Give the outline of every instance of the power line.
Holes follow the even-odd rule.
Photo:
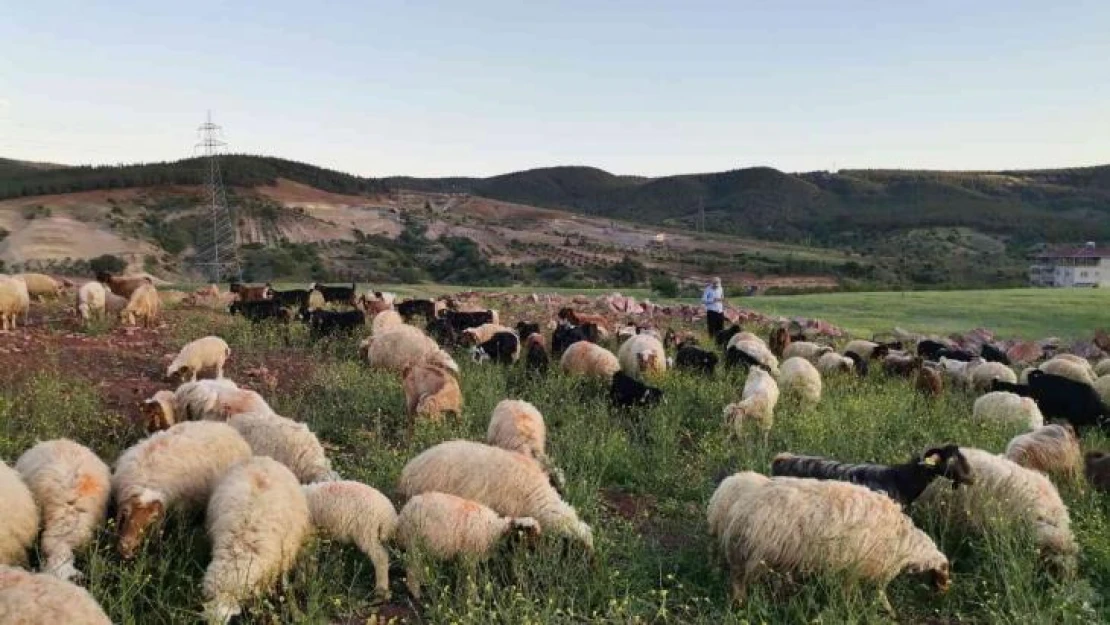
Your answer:
[[[209,112],[205,123],[198,127],[199,142],[195,146],[202,149],[207,166],[206,189],[208,219],[202,219],[197,239],[196,267],[214,283],[219,283],[224,278],[242,281],[242,270],[238,254],[237,233],[230,213],[222,180],[219,162],[220,152],[228,145],[221,139],[222,127],[213,123]]]

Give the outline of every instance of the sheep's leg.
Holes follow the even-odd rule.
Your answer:
[[[224,367],[223,363],[221,363],[217,365],[216,370],[216,379],[222,379],[223,377],[223,371]]]
[[[380,542],[375,541],[371,544],[366,546],[364,549],[367,553],[375,569],[375,595],[381,599],[386,600],[390,597],[389,580],[389,559],[388,552]]]
[[[887,596],[885,587],[881,587],[878,591],[879,600],[882,607],[892,619],[897,620],[897,614],[889,600],[888,596]]]
[[[730,573],[730,585],[731,589],[730,596],[732,603],[737,607],[742,607],[746,599],[749,576],[748,571],[739,567],[733,567]]]
[[[418,562],[410,562],[406,567],[406,586],[410,594],[415,600],[419,601],[421,597],[421,593],[420,586],[421,582],[420,577],[420,566]]]

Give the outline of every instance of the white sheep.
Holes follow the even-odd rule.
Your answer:
[[[1070,519],[1067,508],[1050,480],[1040,472],[1022,467],[1009,459],[978,449],[961,446],[960,450],[968,462],[975,478],[974,483],[954,490],[942,480],[936,480],[926,489],[917,504],[945,515],[951,521],[965,524],[979,531],[986,531],[996,524],[1013,521],[1028,525],[1035,532],[1035,541],[1046,560],[1063,571],[1072,571],[1078,550],[1070,528]]]
[[[406,585],[414,598],[420,599],[421,571],[412,551],[419,551],[442,561],[462,557],[474,560],[485,559],[503,539],[519,530],[530,536],[538,536],[541,530],[536,520],[528,517],[506,518],[481,503],[441,492],[431,492],[414,496],[403,507],[398,518],[396,535],[398,545],[410,553],[406,573]]]
[[[500,401],[493,410],[487,432],[487,440],[488,444],[529,456],[540,462],[541,466],[546,464],[545,444],[546,440],[546,427],[542,414],[534,405],[526,401],[506,399]]]
[[[461,388],[453,372],[442,367],[425,364],[420,364],[406,367],[402,374],[402,385],[406,401],[406,414],[410,416],[422,416],[437,421],[441,419],[444,414],[449,413],[456,417],[462,416],[463,398]]]
[[[748,472],[741,472],[726,477],[714,491],[707,505],[706,513],[709,535],[714,538],[714,543],[718,542],[727,526],[728,518],[728,513],[731,507],[744,492],[746,487],[745,482],[759,478],[766,481],[766,477],[756,473]]]
[[[57,439],[37,444],[20,457],[15,466],[34,497],[42,519],[41,547],[45,557],[45,571],[65,580],[77,579],[81,574],[73,565],[74,550],[81,548],[92,539],[96,530],[105,519],[111,486],[111,474],[108,466],[87,448],[67,439]]]
[[[856,354],[865,360],[871,360],[875,350],[880,344],[872,341],[860,339],[856,339],[849,342],[840,353],[845,354],[851,352]]]
[[[272,413],[245,413],[230,417],[227,423],[236,430],[248,442],[255,456],[268,456],[287,466],[302,482],[308,483],[338,479],[317,437],[306,425]]]
[[[621,371],[632,378],[641,378],[646,375],[655,375],[665,373],[667,366],[667,359],[663,344],[659,339],[649,334],[637,334],[620,345],[617,355]]]
[[[316,528],[324,531],[335,540],[355,544],[371,561],[375,570],[375,594],[381,598],[389,598],[389,556],[384,545],[392,540],[397,524],[397,513],[393,505],[387,497],[372,487],[355,481],[334,481],[303,486],[312,523]]]
[[[850,358],[833,352],[821,355],[817,363],[819,371],[826,374],[835,373],[849,373],[853,371],[855,367],[854,361]]]
[[[982,421],[989,421],[1014,424],[1030,429],[1040,428],[1044,423],[1044,418],[1034,399],[1003,391],[998,391],[985,394],[977,399],[973,405],[973,418]]]
[[[41,273],[22,273],[15,276],[26,284],[30,297],[39,300],[58,297],[61,293],[63,289],[63,284],[52,277]]]
[[[460,369],[451,356],[441,349],[437,343],[418,328],[408,325],[402,325],[393,327],[364,341],[360,348],[365,354],[371,367],[402,373],[407,367],[419,364],[430,364],[437,365],[457,373]]]
[[[216,483],[230,467],[252,456],[251,448],[236,430],[224,423],[208,421],[181,422],[166,430],[154,434],[126,450],[117,460],[112,478],[112,492],[116,503],[120,553],[124,559],[133,558],[143,540],[146,529],[164,516],[168,507],[195,508],[204,507]]]
[[[76,300],[76,309],[79,316],[83,321],[87,322],[94,318],[100,318],[104,315],[106,302],[105,303],[107,291],[101,283],[96,281],[90,281],[81,286],[77,291]]]
[[[205,612],[210,622],[224,623],[241,612],[241,603],[252,596],[266,592],[279,577],[291,569],[312,526],[306,498],[295,476],[284,466],[271,458],[255,456],[231,468],[217,484],[208,503],[206,525],[212,548],[212,556],[204,577]]]
[[[976,358],[970,361],[963,361],[955,360],[942,356],[938,362],[942,371],[956,386],[967,387],[971,382],[971,373],[978,367],[986,362],[981,358]]]
[[[786,346],[783,352],[783,359],[788,359],[792,357],[799,357],[804,358],[813,364],[817,364],[822,357],[828,354],[834,354],[834,350],[830,347],[811,342],[800,341],[793,342]]]
[[[143,402],[140,408],[148,431],[163,430],[181,421],[196,420],[225,421],[233,415],[254,412],[272,414],[273,411],[261,395],[254,391],[240,388],[229,378],[216,379],[204,379],[182,384],[173,392],[162,390]]]
[[[971,386],[977,390],[982,391],[990,390],[993,381],[997,380],[1012,384],[1017,384],[1017,375],[1011,367],[1002,363],[996,362],[984,362],[971,369],[969,377]]]
[[[768,369],[772,374],[777,376],[779,373],[779,360],[762,340],[741,339],[742,333],[731,338],[726,349],[739,349]]]
[[[769,478],[749,472],[740,474],[733,503],[726,514],[726,523],[720,542],[729,562],[732,599],[740,604],[745,600],[748,586],[765,571],[817,573],[843,573],[874,582],[878,585],[880,598],[887,611],[894,612],[884,591],[888,583],[901,572],[930,573],[938,589],[946,590],[949,583],[949,562],[929,536],[922,532],[891,498],[862,486],[845,482],[781,477]]]
[[[763,344],[766,348],[766,341],[761,337],[749,331],[742,331],[732,337],[726,347],[730,346],[740,341],[752,341]]]
[[[25,284],[21,281],[4,275],[0,280],[0,331],[15,330],[18,326],[19,318],[26,318],[29,310],[30,298]]]
[[[1087,361],[1079,362],[1072,358],[1066,358],[1067,355],[1058,355],[1038,366],[1038,369],[1046,373],[1067,378],[1077,382],[1089,384],[1093,384],[1095,381],[1094,373]]]
[[[560,365],[563,371],[573,375],[579,375],[609,380],[621,368],[618,358],[611,352],[603,347],[587,341],[578,341],[569,346],[563,354],[560,360]]]
[[[399,313],[392,309],[388,309],[377,313],[373,318],[371,324],[371,335],[373,336],[381,334],[393,328],[405,325],[404,320]]]
[[[121,322],[133,326],[141,320],[144,327],[153,327],[157,323],[161,310],[161,300],[153,284],[146,283],[139,286],[131,295],[127,304],[119,314]]]
[[[112,625],[111,621],[97,602],[86,590],[67,581],[61,580],[49,575],[32,573],[25,570],[0,564],[0,623],[7,625]]]
[[[1103,375],[1095,380],[1092,386],[1101,399],[1106,405],[1110,406],[1110,375]]]
[[[751,367],[742,394],[741,401],[730,404],[724,408],[723,415],[726,422],[737,436],[742,436],[744,422],[754,421],[763,432],[766,439],[773,424],[775,407],[779,399],[780,391],[776,382],[771,374],[758,367]]]
[[[820,373],[806,358],[794,356],[785,360],[780,367],[780,372],[777,382],[782,392],[796,394],[806,403],[814,405],[820,402],[823,387]]]
[[[583,543],[590,552],[593,548],[592,529],[585,523],[580,521],[574,508],[564,502],[551,484],[548,476],[530,457],[489,445],[463,440],[453,440],[435,446],[425,451],[405,465],[400,478],[398,492],[406,498],[428,492],[442,492],[477,501],[492,508],[500,514],[511,517],[534,517],[546,531],[569,536]]]
[[[0,500],[3,504],[4,511],[0,518],[0,565],[26,565],[27,552],[33,544],[39,532],[40,514],[32,494],[17,471],[0,460]]]
[[[1093,367],[1093,371],[1096,376],[1100,377],[1110,375],[1110,358],[1106,358],[1101,360]]]
[[[1079,441],[1074,430],[1070,425],[1050,424],[1029,432],[1015,436],[1007,445],[1004,456],[1008,459],[1026,468],[1048,473],[1056,473],[1072,479],[1078,478],[1082,472],[1083,456]]]
[[[224,366],[231,353],[230,347],[223,339],[217,336],[207,336],[195,340],[185,345],[167,368],[166,377],[172,379],[176,376],[189,377],[189,380],[195,382],[199,373],[205,370],[214,370],[217,379],[222,379]]]
[[[516,335],[516,331],[514,329],[494,323],[486,323],[476,327],[464,329],[461,333],[461,343],[471,345],[480,345],[492,339],[494,335],[501,333],[510,333]]]

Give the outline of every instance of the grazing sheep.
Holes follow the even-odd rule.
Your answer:
[[[794,394],[798,396],[805,402],[812,405],[819,403],[822,395],[822,380],[819,372],[809,361],[801,357],[791,357],[782,363],[777,382],[781,391],[787,394]]]
[[[384,546],[392,539],[397,525],[398,515],[391,501],[379,491],[367,485],[353,481],[335,481],[303,486],[312,524],[336,540],[355,544],[372,562],[375,572],[375,595],[380,598],[389,598],[389,556]]]
[[[694,371],[708,376],[712,376],[719,361],[717,354],[711,351],[701,348],[696,345],[687,343],[683,343],[678,348],[675,359],[675,364],[676,368],[684,370]]]
[[[665,373],[667,367],[666,354],[661,341],[657,338],[648,334],[638,334],[621,344],[617,355],[621,371],[632,377],[637,378]]]
[[[926,366],[918,370],[914,379],[914,386],[917,391],[927,396],[935,397],[940,396],[943,390],[943,380],[940,373],[937,369]]]
[[[31,492],[17,471],[0,460],[0,499],[3,503],[4,513],[0,517],[0,565],[25,565],[27,561],[27,552],[33,544],[39,532],[39,511]]]
[[[906,378],[913,376],[923,366],[924,362],[921,357],[892,353],[888,353],[882,360],[882,367],[884,372],[888,375]]]
[[[126,560],[134,557],[143,540],[145,531],[166,513],[169,507],[199,508],[205,505],[216,483],[230,467],[252,456],[251,448],[236,430],[224,423],[204,421],[182,423],[152,435],[126,450],[118,459],[111,479],[113,496],[116,503],[120,554]]]
[[[111,621],[97,602],[85,589],[68,582],[48,575],[31,573],[25,570],[0,564],[0,622],[9,625],[113,625]]]
[[[419,315],[424,316],[429,323],[435,320],[438,316],[439,306],[438,302],[426,299],[408,299],[398,303],[395,307],[398,313],[407,321]]]
[[[1094,367],[1093,370],[1096,376],[1100,377],[1110,375],[1110,358],[1100,360]]]
[[[311,283],[308,288],[309,291],[316,291],[320,293],[324,299],[326,303],[334,303],[345,304],[351,306],[355,306],[357,285],[353,283],[349,286],[335,286],[323,285],[316,283]]]
[[[743,389],[741,401],[727,405],[724,409],[723,415],[726,422],[737,436],[741,436],[744,423],[749,420],[755,422],[763,432],[766,439],[773,424],[774,410],[779,398],[780,393],[777,383],[771,374],[758,367],[754,367],[750,370]]]
[[[228,308],[228,314],[233,315],[241,315],[252,323],[256,324],[271,320],[286,323],[291,319],[291,312],[284,307],[280,301],[268,299],[244,302],[240,301],[232,301]]]
[[[648,407],[659,403],[663,398],[664,393],[661,389],[649,386],[626,374],[622,370],[613,374],[610,384],[610,403],[614,406],[622,408],[641,407]]]
[[[707,523],[710,536],[714,538],[714,544],[719,541],[728,524],[729,518],[728,513],[734,503],[745,491],[745,481],[751,476],[768,479],[761,475],[753,473],[737,473],[724,478],[714,491],[707,505]]]
[[[856,464],[843,463],[820,457],[780,453],[772,460],[771,475],[851,482],[886,495],[904,507],[909,507],[936,478],[943,477],[951,481],[954,488],[974,483],[974,477],[969,464],[956,445],[950,444],[942,447],[929,449],[923,455],[913,455],[907,463],[896,465],[883,465],[866,463]]]
[[[539,323],[523,321],[519,321],[515,327],[516,334],[521,337],[527,337],[533,334],[538,334],[542,331]]]
[[[526,352],[525,361],[525,366],[528,371],[542,375],[546,373],[548,369],[550,358],[546,349],[543,336],[538,333],[528,334],[525,340],[525,348]]]
[[[607,333],[609,330],[609,325],[608,321],[603,315],[578,312],[568,307],[564,307],[558,311],[558,318],[575,326],[580,326],[590,324],[597,326],[600,329],[604,329]]]
[[[591,528],[579,519],[574,508],[564,502],[551,484],[548,475],[530,457],[496,447],[463,440],[454,440],[439,444],[423,452],[407,464],[402,471],[397,492],[408,498],[426,492],[442,492],[477,501],[505,516],[535,518],[546,531],[576,539],[592,552],[593,540]]]
[[[609,379],[621,369],[618,359],[613,353],[606,349],[588,341],[579,341],[570,345],[562,355],[560,362],[561,369],[570,374]]]
[[[853,371],[855,367],[855,361],[851,358],[832,352],[821,354],[817,362],[817,367],[820,372],[825,374],[836,373],[848,373]]]
[[[149,276],[114,276],[106,272],[98,272],[95,280],[107,286],[111,292],[118,296],[129,300],[135,291],[145,285],[153,286],[153,282]]]
[[[73,563],[74,551],[88,543],[105,518],[110,492],[110,469],[91,450],[68,439],[57,439],[37,444],[20,457],[14,466],[33,495],[40,512],[42,523],[41,548],[45,558],[43,567],[46,572],[68,581],[82,576]]]
[[[461,330],[461,342],[465,345],[479,345],[485,343],[493,338],[495,334],[504,333],[515,334],[514,329],[491,323],[486,323],[476,327],[472,327]]]
[[[982,345],[980,352],[980,356],[989,362],[995,362],[1007,365],[1011,364],[1010,359],[1004,350],[994,345],[987,343]]]
[[[301,309],[308,308],[312,291],[308,289],[274,290],[269,282],[266,285],[267,290],[262,301],[272,300],[282,307]]]
[[[223,378],[216,380],[201,380],[183,383],[173,392],[162,390],[143,402],[140,408],[148,431],[163,430],[179,422],[199,420],[226,421],[233,415],[251,412],[272,414],[273,410],[257,392],[240,388],[230,379]]]
[[[381,334],[391,329],[404,325],[404,320],[399,313],[391,309],[378,312],[373,318],[371,324],[371,335],[373,336]]]
[[[263,300],[271,297],[272,289],[269,284],[263,285],[254,285],[246,284],[236,281],[229,282],[229,292],[237,295],[238,302],[250,302]]]
[[[545,469],[549,462],[545,451],[546,427],[542,414],[533,404],[522,400],[503,399],[494,407],[487,431],[487,443],[498,447],[534,458]]]
[[[440,560],[449,560],[458,557],[485,559],[504,538],[520,530],[530,537],[539,536],[541,526],[535,519],[528,517],[502,517],[492,509],[476,501],[440,492],[431,492],[413,496],[402,509],[398,518],[396,534],[398,545],[407,551],[419,551]],[[413,598],[421,599],[421,569],[412,558],[406,568],[406,585]]]
[[[986,362],[981,359],[975,359],[968,361],[957,360],[942,356],[939,362],[940,367],[942,371],[953,382],[955,386],[966,387],[970,382],[970,374],[976,367]]]
[[[320,339],[324,337],[342,335],[353,335],[365,326],[365,314],[360,310],[356,309],[341,311],[335,311],[320,309],[304,309],[299,313],[300,320],[308,326],[311,338]]]
[[[924,339],[919,341],[916,347],[916,354],[924,359],[935,362],[939,360],[948,348],[948,345],[942,342],[930,339]]]
[[[463,400],[461,390],[455,375],[449,370],[435,365],[421,364],[407,367],[403,373],[403,388],[406,400],[406,414],[410,416],[419,416],[439,421],[444,413],[449,413],[456,417],[461,416]]]
[[[154,286],[150,284],[145,284],[139,286],[132,294],[126,306],[119,314],[121,322],[133,326],[140,320],[144,327],[153,327],[157,323],[161,310],[161,301]]]
[[[244,413],[232,417],[227,421],[249,444],[255,456],[268,456],[288,467],[302,482],[308,483],[339,479],[333,470],[324,450],[316,436],[306,425],[275,414],[253,413]]]
[[[29,296],[35,300],[53,299],[58,297],[62,294],[63,287],[62,283],[47,275],[39,273],[22,273],[13,277],[23,281],[27,287]]]
[[[780,477],[769,478],[753,473],[742,473],[736,486],[736,500],[727,513],[727,522],[720,542],[730,566],[731,596],[734,602],[743,604],[749,586],[766,569],[782,572],[844,573],[875,582],[883,605],[890,613],[894,612],[885,593],[886,585],[901,572],[928,573],[938,590],[945,591],[949,584],[949,563],[928,535],[921,531],[892,499],[861,486],[843,482]]]
[[[1008,459],[1026,468],[1048,473],[1055,473],[1071,478],[1076,478],[1081,474],[1082,453],[1076,433],[1070,425],[1049,424],[1027,433],[1016,436],[1008,443],[1004,455]]]
[[[101,283],[94,281],[90,281],[81,286],[77,291],[76,302],[76,309],[79,317],[85,322],[87,322],[94,318],[101,318],[105,311],[106,290]]]
[[[0,280],[0,331],[15,330],[18,326],[18,321],[21,317],[25,319],[28,313],[30,299],[25,285],[19,280],[3,276]]]
[[[731,339],[726,351],[726,366],[734,366],[741,363],[748,366],[759,365],[767,369],[774,375],[779,375],[779,360],[761,340],[754,340],[744,337],[746,333],[742,332]]]
[[[1110,375],[1104,375],[1095,380],[1092,386],[1103,404],[1110,405]]]
[[[794,357],[802,357],[816,365],[824,355],[829,354],[834,354],[834,350],[830,347],[811,342],[800,341],[798,342],[791,342],[783,351],[782,358],[787,359]]]
[[[731,327],[720,332],[715,336],[713,338],[717,345],[723,349],[731,342],[732,338],[742,332],[742,327],[734,323]]]
[[[977,420],[1016,424],[1031,429],[1036,429],[1043,425],[1044,418],[1036,403],[1033,399],[1012,393],[995,391],[986,394],[978,398],[973,404],[973,418]]]
[[[567,325],[560,323],[555,329],[552,335],[551,346],[552,355],[557,356],[562,356],[568,348],[576,342],[585,341],[597,343],[600,339],[597,327],[591,324],[577,327]]]
[[[216,379],[223,379],[223,368],[231,352],[230,348],[224,340],[217,336],[207,336],[195,340],[185,345],[167,368],[166,376],[168,380],[179,376],[183,378],[189,375],[190,381],[195,382],[199,373],[205,370],[214,370]]]
[[[881,360],[889,353],[890,349],[887,345],[866,340],[859,339],[848,342],[843,351],[846,356],[848,352],[854,353],[866,360]]]
[[[516,333],[506,332],[500,332],[493,335],[491,339],[472,348],[471,353],[474,361],[479,363],[491,361],[497,364],[506,365],[512,364],[519,357],[520,349],[520,341]]]
[[[306,498],[295,476],[284,466],[271,458],[255,456],[231,468],[217,484],[208,503],[206,525],[212,548],[212,556],[203,580],[203,593],[205,597],[205,614],[210,622],[225,623],[241,611],[241,603],[252,596],[267,592],[279,576],[291,569],[311,528],[311,521]]]
[[[1110,415],[1110,408],[1103,402],[1095,389],[1091,384],[1048,373],[1035,369],[1029,375],[1027,387],[1022,388],[1018,385],[1013,385],[1018,393],[1027,394],[1034,399],[1044,414],[1051,418],[1064,419],[1078,428],[1094,426],[1106,426],[1104,419]],[[999,381],[995,386],[1007,386]]]
[[[1089,384],[1093,384],[1095,381],[1094,373],[1089,364],[1085,362],[1081,363],[1069,358],[1065,358],[1066,355],[1059,355],[1041,364],[1038,369],[1045,373],[1062,377],[1078,382]]]
[[[377,369],[385,369],[401,374],[407,367],[419,364],[430,364],[440,366],[457,373],[459,368],[449,354],[441,349],[438,344],[418,328],[408,325],[404,325],[391,328],[364,341],[363,347],[370,366]]]
[[[972,387],[979,391],[985,391],[989,390],[994,380],[998,380],[1009,383],[1017,383],[1017,374],[1008,366],[999,362],[988,361],[978,365],[970,370],[970,376],[969,380]]]
[[[1102,451],[1092,451],[1085,454],[1084,461],[1084,471],[1087,479],[1094,489],[1104,492],[1110,492],[1110,453]]]
[[[465,312],[456,310],[446,310],[441,317],[453,331],[461,333],[470,328],[478,328],[486,324],[493,325],[499,324],[497,312],[490,310]]]
[[[1042,473],[1022,467],[1010,460],[983,450],[963,447],[961,451],[968,460],[975,478],[975,484],[954,491],[935,482],[928,487],[920,500],[922,504],[943,515],[951,522],[963,523],[982,532],[998,521],[1016,521],[1030,526],[1035,531],[1035,540],[1043,556],[1061,572],[1071,572],[1074,568],[1078,549],[1071,531],[1068,510],[1051,481]]]

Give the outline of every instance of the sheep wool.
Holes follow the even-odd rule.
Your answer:
[[[324,450],[316,436],[306,425],[276,414],[246,413],[232,416],[228,422],[249,444],[255,456],[268,456],[285,465],[304,483],[335,480],[339,478],[333,470]]]
[[[719,541],[726,527],[729,518],[728,513],[734,503],[749,489],[756,485],[760,485],[771,479],[761,474],[752,472],[740,472],[725,478],[714,491],[707,505],[707,523],[710,536]]]
[[[892,499],[861,486],[843,482],[780,477],[762,480],[750,476],[738,483],[736,500],[727,512],[727,524],[720,541],[731,569],[732,600],[743,603],[749,585],[767,568],[781,572],[844,572],[879,584],[881,601],[890,609],[885,593],[886,584],[902,572],[930,572],[938,588],[947,589],[949,579],[949,562],[930,538],[918,528]]]
[[[86,590],[69,582],[48,575],[31,573],[25,570],[0,564],[0,623],[7,625],[112,625],[111,621],[97,602]]]
[[[819,372],[808,360],[802,357],[790,357],[782,363],[778,380],[778,386],[784,392],[797,395],[806,403],[814,405],[820,402],[822,391],[822,380]]]
[[[831,347],[824,346],[811,342],[799,341],[797,342],[792,342],[783,350],[783,358],[788,359],[794,357],[799,357],[804,358],[814,364],[818,364],[825,355],[834,354]]]
[[[375,335],[369,339],[364,348],[369,364],[372,368],[383,369],[401,373],[408,367],[419,364],[431,364],[438,365],[457,373],[458,366],[448,353],[443,351],[436,342],[419,329],[408,324],[389,328],[380,335]]]
[[[400,314],[391,308],[378,313],[372,318],[371,327],[371,335],[374,336],[381,334],[391,329],[405,325],[404,321]]]
[[[617,356],[621,371],[633,378],[638,378],[665,373],[667,366],[667,359],[663,344],[658,338],[649,334],[637,334],[626,341],[619,347]]]
[[[1110,375],[1104,375],[1095,380],[1096,381],[1092,385],[1104,404],[1110,406]]]
[[[36,299],[56,298],[61,294],[63,287],[62,283],[47,275],[39,273],[22,273],[14,277],[22,280],[27,287],[28,291],[30,297]]]
[[[199,373],[205,370],[215,370],[217,380],[223,377],[223,371],[225,363],[231,352],[230,348],[224,340],[217,336],[207,336],[195,340],[185,345],[167,368],[166,377],[171,378],[176,376],[189,377],[191,381],[195,382]]]
[[[996,523],[1014,521],[1030,526],[1035,534],[1035,541],[1045,560],[1062,572],[1074,571],[1078,549],[1071,530],[1068,510],[1051,481],[1043,473],[1022,467],[1009,459],[979,449],[960,447],[975,477],[975,483],[954,490],[938,481],[932,483],[918,500],[920,504],[946,515],[950,521],[965,524],[972,529],[986,532]]]
[[[406,415],[426,417],[438,421],[446,412],[457,417],[461,415],[463,400],[461,388],[454,374],[449,370],[438,366],[425,364],[406,367],[403,373],[403,388],[406,400]]]
[[[41,547],[45,558],[45,571],[64,580],[73,580],[81,575],[73,564],[74,550],[81,548],[92,539],[95,531],[105,519],[111,486],[111,474],[108,466],[87,448],[67,439],[57,439],[37,444],[20,457],[15,466],[34,497],[42,519]]]
[[[208,379],[183,383],[173,392],[162,390],[143,402],[141,409],[148,432],[165,429],[179,422],[195,420],[227,421],[231,416],[252,412],[274,414],[273,410],[257,392],[239,388],[231,379]]]
[[[210,622],[224,623],[241,612],[241,602],[252,596],[267,592],[279,576],[291,569],[311,528],[311,521],[306,497],[297,479],[285,466],[270,458],[255,456],[231,468],[216,485],[207,507],[206,527],[212,546],[212,556],[203,580],[203,593],[206,599],[205,612]]]
[[[560,367],[569,374],[600,378],[607,380],[611,378],[621,367],[617,357],[611,352],[603,347],[587,341],[578,341],[569,346],[563,354],[560,360]]]
[[[442,492],[477,501],[505,516],[535,518],[546,531],[576,539],[592,552],[593,540],[591,527],[580,520],[574,508],[564,502],[550,483],[548,475],[530,457],[496,447],[463,440],[455,440],[439,444],[421,453],[403,468],[397,492],[407,497],[429,492]]]
[[[724,409],[724,418],[737,436],[742,436],[744,423],[748,421],[754,421],[764,433],[765,439],[773,425],[774,411],[780,395],[780,391],[776,382],[771,374],[757,367],[752,367],[749,372],[743,391],[741,401],[727,405]]]
[[[152,327],[157,323],[161,310],[161,301],[154,286],[148,282],[139,286],[131,295],[126,306],[120,313],[121,321],[132,327],[141,321],[144,327]]]
[[[15,330],[18,326],[19,317],[26,317],[29,309],[29,298],[25,284],[13,278],[3,277],[0,281],[0,331]]]
[[[990,389],[992,382],[995,380],[1013,384],[1017,384],[1017,375],[1012,368],[1002,363],[996,362],[984,362],[970,369],[969,377],[971,386],[980,391],[985,391]]]
[[[1044,418],[1034,399],[1003,391],[996,391],[981,396],[973,404],[973,416],[975,420],[1000,422],[1014,424],[1030,429],[1040,428],[1044,423]]]
[[[1073,359],[1065,358],[1064,355],[1059,355],[1041,364],[1038,368],[1046,373],[1067,378],[1077,382],[1092,384],[1095,382],[1095,376],[1089,364],[1085,362],[1080,363]]]
[[[1110,358],[1106,358],[1101,360],[1093,367],[1093,371],[1096,376],[1100,377],[1110,375]]]
[[[102,284],[96,281],[90,281],[80,287],[77,292],[77,296],[76,309],[79,316],[83,321],[88,321],[95,317],[98,318],[104,314],[106,302],[106,290]]]
[[[818,360],[817,365],[820,372],[827,374],[834,373],[849,373],[853,371],[855,366],[852,359],[833,352],[821,355]]]
[[[205,504],[217,481],[233,466],[251,457],[251,448],[236,430],[224,423],[208,421],[182,422],[166,430],[154,434],[126,450],[118,459],[111,479],[113,496],[116,503],[120,553],[126,559],[132,558],[141,544],[145,530],[162,517],[169,507],[198,508]]]
[[[469,556],[476,559],[485,559],[504,536],[518,530],[533,536],[540,534],[540,525],[532,517],[514,518],[504,517],[481,503],[438,491],[413,496],[402,509],[397,522],[397,544],[407,551],[418,550],[442,561],[462,556]],[[406,572],[406,585],[414,598],[420,599],[421,572],[414,559],[410,559]]]
[[[853,352],[865,360],[870,360],[876,348],[880,345],[875,342],[861,339],[857,339],[849,342],[842,351],[842,353]]]
[[[389,556],[384,545],[392,540],[397,525],[398,515],[393,505],[387,497],[372,487],[355,481],[336,481],[303,486],[312,524],[336,540],[355,544],[371,561],[375,570],[375,594],[381,597],[389,597]]]
[[[32,546],[39,531],[39,511],[31,492],[23,481],[19,473],[0,460],[0,502],[3,502],[4,512],[0,517],[0,565],[26,565],[27,550]]]
[[[1075,431],[1069,425],[1051,424],[1040,427],[1033,431],[1016,436],[1007,445],[1004,456],[1008,459],[1023,467],[1051,474],[1055,473],[1071,479],[1077,478],[1082,473],[1083,461],[1082,451]]]
[[[760,364],[769,369],[772,374],[777,376],[779,373],[779,360],[771,351],[762,340],[752,340],[740,338],[746,333],[741,333],[731,338],[726,349],[738,349],[744,352],[753,358]]]
[[[486,323],[477,327],[463,329],[462,333],[463,344],[480,345],[492,339],[495,334],[502,333],[507,333],[516,334],[516,330],[494,323]]]
[[[534,405],[526,401],[505,399],[499,402],[493,410],[487,432],[487,443],[507,450],[516,452],[537,459],[542,465],[546,464],[545,442],[546,438],[546,427],[542,414]]]

